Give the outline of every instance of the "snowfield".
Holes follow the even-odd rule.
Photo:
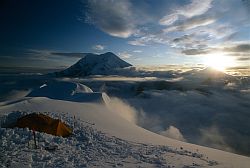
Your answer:
[[[186,143],[164,137],[146,130],[123,118],[118,111],[112,110],[112,105],[107,105],[104,103],[93,103],[77,102],[51,99],[43,97],[36,97],[34,98],[28,97],[18,101],[3,103],[0,109],[1,121],[2,126],[15,121],[20,116],[34,112],[47,114],[55,118],[59,118],[74,128],[74,134],[68,138],[57,137],[43,133],[37,133],[39,141],[39,149],[32,148],[32,139],[31,132],[27,129],[19,129],[1,128],[0,147],[0,166],[3,167],[178,167],[182,168],[193,167],[222,167],[227,168],[231,167],[240,168],[247,168],[250,164],[250,158],[217,150]],[[51,151],[44,149],[53,146],[57,149]]]

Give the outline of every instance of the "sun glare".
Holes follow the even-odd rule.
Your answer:
[[[225,71],[227,68],[235,65],[235,61],[232,57],[226,56],[220,53],[213,53],[215,54],[210,54],[204,57],[203,63],[207,66],[221,71]]]

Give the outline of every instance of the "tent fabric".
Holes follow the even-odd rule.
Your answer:
[[[67,137],[71,135],[72,133],[72,129],[67,125],[58,119],[54,119],[50,117],[43,114],[39,114],[33,113],[22,117],[18,119],[16,123],[16,127],[23,128],[29,127],[28,128],[39,132],[43,132],[54,135],[58,136]]]

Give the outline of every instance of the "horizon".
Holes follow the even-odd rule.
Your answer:
[[[0,137],[0,149],[3,153],[0,158],[0,167],[146,167],[214,167],[249,168],[250,162],[250,33],[250,0],[86,0],[0,0]],[[47,116],[24,120],[30,114],[41,114]],[[60,128],[56,125],[60,119],[62,123]],[[67,131],[67,137],[61,133]],[[58,127],[56,131],[49,128]],[[52,119],[47,123],[47,117]]]
[[[227,74],[234,76],[250,76],[250,67],[246,66],[232,67],[228,67],[225,69],[219,69],[215,67],[204,64],[180,64],[150,65],[132,65],[131,63],[131,66],[136,68],[137,70],[150,71],[165,71],[165,72],[173,70],[174,71],[180,71],[184,72],[189,71],[196,69],[202,70],[203,69],[210,68],[216,71],[220,71]],[[102,53],[78,53],[76,54],[82,57],[77,60],[71,65],[66,66],[52,67],[46,67],[26,66],[13,66],[15,67],[8,66],[4,66],[0,67],[0,74],[44,74],[58,72],[66,69],[70,67],[75,64],[82,59],[88,54],[92,54],[101,55],[109,53],[115,54],[109,51],[108,52]],[[73,53],[64,53],[63,54],[70,55]],[[56,53],[59,55],[62,54],[62,53]],[[124,61],[121,57],[120,59]],[[118,57],[120,56],[114,55]],[[129,63],[130,65],[130,62],[126,62]]]
[[[7,1],[6,0],[1,3],[1,8],[0,15],[2,16],[0,32],[1,32],[0,65],[3,68],[10,68],[17,69],[21,67],[28,67],[36,69],[58,69],[72,65],[81,58],[81,53],[101,53],[112,52],[124,60],[136,66],[190,65],[202,65],[214,68],[223,71],[227,69],[246,69],[250,64],[250,33],[249,35],[250,21],[249,17],[250,11],[250,1],[244,0],[226,0],[220,1],[208,0],[204,1],[190,0],[162,1],[155,2],[122,0],[124,1],[79,1],[32,1],[28,0],[20,2],[15,0]]]

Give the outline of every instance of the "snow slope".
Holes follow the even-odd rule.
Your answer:
[[[124,61],[114,54],[110,52],[106,52],[108,53],[101,54],[99,55],[90,53],[85,56],[75,64],[65,70],[56,73],[57,76],[62,76],[75,77],[80,76],[97,75],[108,74],[117,69],[132,66],[132,65]]]
[[[55,137],[42,133],[38,133],[40,149],[32,149],[28,144],[31,138],[29,130],[25,129],[10,129],[0,128],[0,146],[0,166],[3,167],[61,167],[174,167],[178,167],[182,168],[186,167],[225,167],[223,168],[236,167],[247,168],[250,164],[250,158],[217,150],[186,143],[164,137],[146,130],[122,118],[117,110],[113,110],[112,106],[96,103],[81,103],[70,101],[57,100],[41,97],[27,98],[18,102],[7,102],[0,107],[0,115],[2,125],[10,120],[13,121],[19,116],[25,113],[39,112],[44,113],[63,120],[74,128],[74,135],[67,139],[59,137]],[[56,145],[58,149],[52,152],[45,150],[44,147],[49,144]]]

